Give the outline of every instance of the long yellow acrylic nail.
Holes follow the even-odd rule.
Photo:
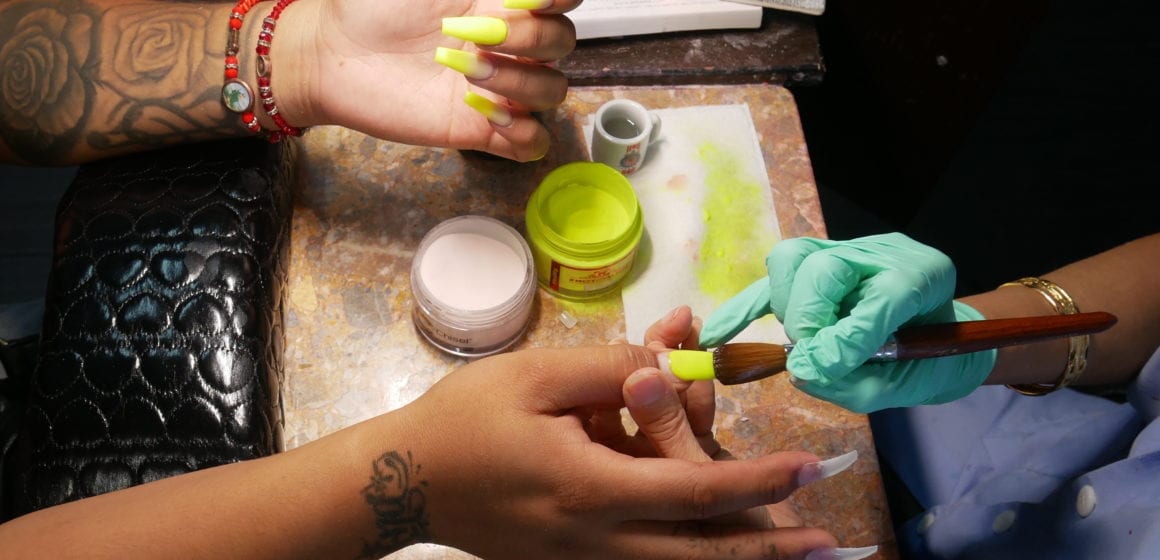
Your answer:
[[[680,379],[688,381],[710,380],[715,378],[715,372],[712,352],[693,350],[675,350],[657,355],[661,370],[671,374]]]
[[[506,108],[483,96],[469,91],[464,98],[465,103],[483,115],[491,122],[502,127],[510,126],[514,120],[511,114]]]
[[[534,10],[548,8],[553,4],[553,0],[504,0],[504,6],[506,9],[523,10]]]
[[[506,20],[497,17],[481,16],[467,16],[463,17],[450,17],[442,19],[442,34],[481,45],[499,45],[506,40],[508,32],[508,25]]]
[[[437,62],[470,78],[479,80],[491,77],[495,72],[496,68],[491,62],[476,54],[460,50],[443,47],[437,47],[435,57]]]

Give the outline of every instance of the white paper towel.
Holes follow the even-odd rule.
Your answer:
[[[764,257],[780,236],[767,171],[747,104],[655,109],[662,122],[660,139],[648,148],[645,165],[629,178],[637,193],[644,214],[645,232],[632,274],[626,280],[622,290],[628,342],[641,343],[647,327],[680,304],[688,304],[696,315],[705,318],[720,304],[753,281],[765,276]],[[772,315],[750,325],[734,341],[788,342],[781,324]],[[592,126],[590,115],[584,129],[590,145]]]

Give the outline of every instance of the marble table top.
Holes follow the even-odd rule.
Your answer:
[[[443,220],[466,214],[488,214],[523,232],[524,204],[542,177],[562,163],[587,159],[582,123],[601,103],[616,96],[635,99],[652,108],[747,103],[768,169],[776,213],[783,237],[827,235],[795,102],[789,90],[773,85],[574,88],[560,109],[542,116],[554,139],[552,151],[539,162],[519,163],[472,152],[410,146],[381,141],[346,129],[323,127],[312,129],[302,140],[302,184],[298,187],[293,218],[285,333],[285,444],[288,449],[408,403],[465,360],[440,352],[421,338],[412,325],[409,274],[413,254],[424,234]],[[784,450],[804,449],[826,458],[857,449],[861,458],[849,471],[799,490],[791,499],[806,524],[830,530],[843,546],[881,545],[878,558],[898,558],[889,512],[867,417],[818,401],[791,387],[783,375],[754,384],[718,387],[716,433],[723,446],[739,458]],[[623,307],[618,294],[582,304],[559,300],[540,288],[528,333],[514,348],[602,344],[624,335]],[[390,558],[473,558],[464,552],[423,544],[400,551]],[[571,328],[557,319],[564,310],[579,321]]]

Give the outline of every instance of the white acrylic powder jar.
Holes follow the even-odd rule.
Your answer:
[[[441,223],[426,234],[416,251],[411,270],[411,283],[414,300],[412,316],[417,331],[433,345],[451,354],[464,357],[480,357],[504,351],[519,339],[529,323],[537,286],[533,258],[527,242],[517,231],[500,221],[489,217],[471,215],[453,218]]]

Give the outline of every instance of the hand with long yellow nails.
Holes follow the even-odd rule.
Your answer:
[[[556,108],[567,96],[567,78],[550,64],[568,54],[575,46],[575,28],[565,14],[580,4],[579,0],[243,0],[190,3],[147,0],[126,4],[117,0],[12,0],[0,3],[0,67],[5,68],[0,94],[0,161],[41,165],[77,164],[165,145],[327,125],[340,125],[384,140],[417,145],[482,151],[518,161],[536,160],[548,152],[549,134],[532,113]],[[266,113],[273,106],[287,128]],[[277,29],[262,35],[264,24]]]
[[[288,121],[298,126],[328,123],[339,124],[385,139],[404,143],[478,150],[520,161],[536,160],[548,152],[549,133],[530,113],[558,107],[567,93],[567,77],[547,64],[563,57],[575,47],[575,30],[565,13],[579,5],[580,0],[449,0],[426,2],[399,0],[300,0],[285,10],[271,58],[298,60],[292,71],[299,75],[277,85]],[[296,83],[310,85],[297,92],[288,92]],[[288,45],[285,56],[276,50],[283,40]],[[294,24],[296,30],[282,32]],[[288,50],[297,47],[297,56]]]

